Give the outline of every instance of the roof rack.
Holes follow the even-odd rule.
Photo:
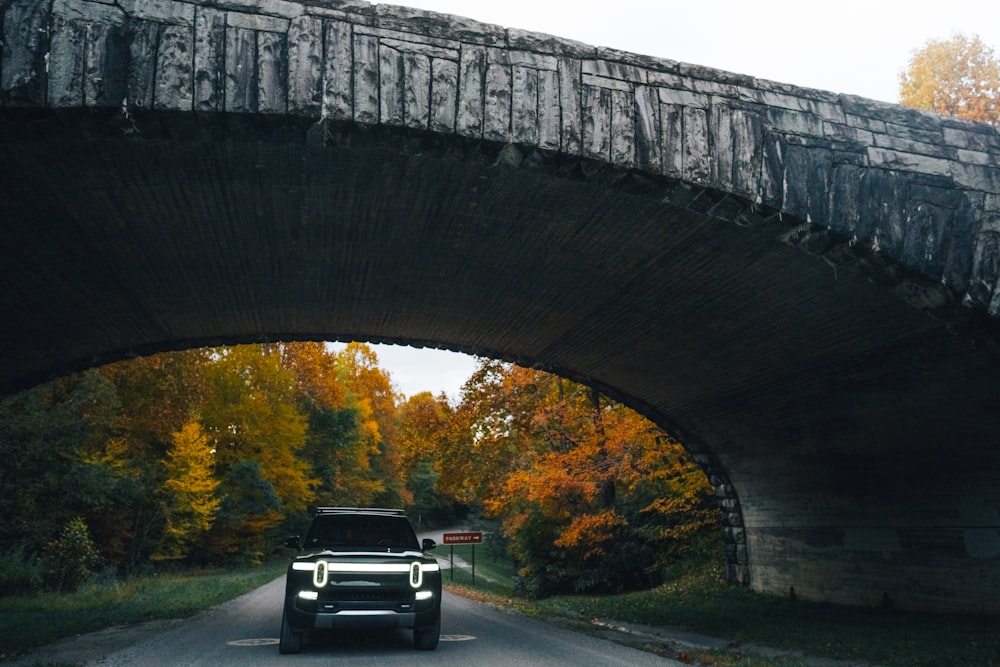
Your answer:
[[[401,509],[396,509],[369,507],[316,507],[316,514],[327,514],[342,513],[363,512],[396,515],[405,515],[405,510]]]

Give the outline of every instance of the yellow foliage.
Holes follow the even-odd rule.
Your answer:
[[[946,40],[931,40],[914,53],[907,68],[900,76],[900,103],[915,108],[974,121],[995,124],[1000,123],[1000,65],[993,54],[993,50],[984,44],[979,37],[957,34]]]
[[[172,434],[173,444],[165,462],[167,477],[164,483],[164,495],[163,510],[166,521],[163,537],[155,558],[178,558],[185,555],[187,546],[210,529],[221,501],[214,495],[219,483],[213,474],[214,454],[206,436],[197,420],[188,420],[180,430]]]

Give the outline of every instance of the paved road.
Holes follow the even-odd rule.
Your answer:
[[[284,581],[282,577],[249,594],[169,627],[141,642],[87,663],[109,667],[128,665],[158,666],[237,665],[244,667],[259,665],[303,665],[348,662],[352,665],[477,665],[529,667],[582,666],[676,666],[680,663],[500,610],[445,593],[442,620],[442,641],[435,652],[414,651],[409,632],[367,633],[323,637],[299,655],[279,656],[277,644]]]

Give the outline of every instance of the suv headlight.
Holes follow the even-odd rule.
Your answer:
[[[313,572],[313,583],[316,588],[323,588],[328,582],[329,567],[327,561],[323,560],[318,560],[315,564],[315,568]]]
[[[440,567],[437,563],[433,563],[423,564],[418,561],[414,561],[410,567],[410,571],[409,582],[412,588],[419,589],[423,584],[424,572],[439,571]]]

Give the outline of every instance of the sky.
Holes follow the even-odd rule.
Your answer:
[[[1000,0],[841,0],[837,3],[782,0],[399,0],[389,3],[462,16],[506,27],[550,34],[580,42],[725,70],[803,87],[858,95],[888,102],[897,102],[899,77],[913,53],[931,39],[945,39],[956,33],[978,36],[1000,56]],[[455,401],[476,363],[471,357],[453,353],[393,346],[373,346],[383,369],[388,371],[397,390],[409,397],[422,391],[444,392]]]

